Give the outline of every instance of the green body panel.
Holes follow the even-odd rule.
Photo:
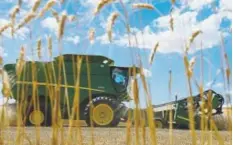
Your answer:
[[[35,88],[36,88],[37,92],[36,96],[50,96],[53,100],[53,97],[60,97],[61,108],[66,108],[68,102],[71,110],[74,101],[75,91],[79,88],[75,88],[77,81],[78,73],[77,69],[78,63],[81,58],[76,55],[63,55],[63,61],[59,61],[59,57],[55,58],[53,62],[26,62],[24,66],[21,74],[18,79],[15,77],[14,83],[18,80],[20,82],[12,86],[12,95],[16,100],[33,95],[33,81],[44,84],[37,84]],[[80,93],[79,97],[80,109],[81,112],[83,108],[88,102],[89,94],[90,92],[92,97],[103,95],[116,98],[120,102],[125,101],[129,101],[130,99],[127,92],[127,85],[123,87],[122,85],[115,83],[112,77],[112,71],[114,68],[118,68],[122,70],[128,81],[129,78],[128,73],[128,68],[112,66],[113,61],[105,57],[101,56],[88,56],[88,62],[86,62],[86,56],[82,56],[82,62],[80,72],[80,82],[79,89]],[[10,64],[3,66],[10,76],[16,76],[15,68],[16,64]],[[59,93],[56,93],[56,89],[55,85],[57,85],[59,76],[61,76],[60,87]],[[90,88],[88,85],[88,79],[87,64],[89,64],[90,74]],[[103,63],[104,60],[108,60],[108,63]],[[63,109],[62,112],[67,112],[67,109]],[[80,113],[81,117],[80,119],[83,119],[83,115]],[[17,92],[18,89],[20,93]],[[69,100],[69,102],[66,101]]]

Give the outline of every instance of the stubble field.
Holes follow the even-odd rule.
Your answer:
[[[125,127],[111,128],[93,128],[93,139],[92,136],[92,128],[84,127],[81,128],[81,141],[78,132],[77,134],[78,129],[74,127],[72,129],[72,134],[73,135],[69,136],[69,127],[65,127],[58,130],[59,134],[57,134],[56,139],[56,144],[66,144],[67,142],[68,136],[71,138],[68,144],[72,144],[76,145],[80,144],[87,145],[92,145],[92,139],[95,145],[127,145],[127,140],[126,129]],[[45,128],[40,127],[39,129],[40,135],[39,133],[40,138],[38,141],[36,138],[36,127],[28,127],[19,132],[21,137],[21,141],[20,142],[24,145],[36,144],[45,145],[52,144],[52,136],[53,132],[52,128],[44,127]],[[174,145],[192,145],[192,137],[189,130],[173,130],[173,140]],[[9,129],[4,130],[4,132],[1,132],[4,142],[3,144],[15,145],[16,143],[17,130],[18,128],[14,127],[10,127]],[[218,145],[219,141],[214,133],[209,131],[204,133],[203,139],[201,139],[201,131],[196,131],[197,135],[197,144],[201,144],[201,140],[203,140],[205,144]],[[156,135],[157,143],[160,145],[165,145],[169,144],[169,129],[156,129]],[[150,139],[151,139],[149,130],[147,127],[145,130],[145,137],[143,140],[142,134],[142,130],[139,131],[139,136],[140,134],[138,145],[144,145],[142,144],[150,145],[151,143]],[[231,133],[226,131],[218,131],[219,135],[224,142],[225,145],[231,145]],[[136,136],[134,128],[131,128],[131,144],[136,145]]]

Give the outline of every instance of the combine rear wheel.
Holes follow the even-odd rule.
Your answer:
[[[45,103],[44,100],[42,101],[40,101],[39,109],[38,107],[36,110],[32,104],[27,106],[27,109],[24,116],[26,120],[25,125],[28,126],[51,126],[52,123],[51,110],[50,106]]]
[[[118,112],[117,110],[118,104],[116,100],[112,98],[106,97],[97,97],[92,100],[92,106],[93,104],[92,113],[92,118],[93,126],[96,127],[114,127],[118,125],[120,121],[120,117],[118,116]],[[90,104],[88,104],[85,109],[84,113],[86,118],[86,122],[88,126],[91,126],[90,109]]]

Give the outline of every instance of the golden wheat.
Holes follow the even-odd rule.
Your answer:
[[[22,45],[20,52],[19,60],[18,60],[16,64],[16,69],[15,67],[16,71],[16,73],[19,77],[20,72],[21,73],[23,66],[25,62],[24,59],[25,53],[25,49]]]
[[[59,21],[59,16],[58,12],[57,12],[53,9],[51,9],[51,10],[53,17],[55,17],[57,21],[58,23]]]
[[[193,32],[191,38],[190,36],[189,42],[190,44],[193,43],[194,39],[201,33],[203,32],[200,30],[196,30],[198,31]]]
[[[5,71],[3,71],[3,77],[2,84],[3,82],[2,86],[3,84],[2,89],[2,93],[4,97],[10,97],[11,95],[11,87],[9,77],[7,72]]]
[[[171,3],[174,5],[176,1],[177,0],[171,0]]]
[[[157,42],[151,53],[151,55],[149,61],[149,62],[151,66],[153,61],[154,57],[154,56],[159,46],[159,42]]]
[[[41,0],[36,0],[34,3],[33,8],[32,6],[32,11],[35,12],[38,8],[40,4]]]
[[[150,4],[144,3],[136,3],[131,6],[134,8],[142,8],[147,9],[154,10],[154,6]]]
[[[109,4],[114,1],[116,0],[100,0],[100,1],[97,6],[94,12],[95,15],[100,12],[100,11],[105,5]]]
[[[89,33],[89,40],[91,44],[94,43],[95,35],[95,29],[94,28],[90,28]]]
[[[11,25],[12,23],[11,28],[11,34],[13,37],[14,31],[14,27],[16,14],[20,11],[20,6],[18,5],[16,5],[12,10],[10,13],[11,21]]]
[[[36,14],[33,12],[31,12],[27,14],[24,18],[18,25],[16,28],[16,30],[20,29],[21,28],[28,23],[34,18],[35,18]]]
[[[42,17],[46,11],[48,11],[52,6],[56,4],[56,0],[49,0],[46,4],[42,9],[38,15],[40,17]]]
[[[16,5],[16,7],[15,5],[10,13],[10,17],[15,17],[16,15],[20,10],[20,6],[18,5]]]
[[[192,75],[189,69],[190,67],[189,68],[190,64],[189,66],[189,61],[187,56],[184,56],[184,62],[187,76],[190,78],[191,78],[191,74]]]
[[[187,45],[186,43],[185,50],[186,55],[187,54],[189,50],[191,45],[196,37],[201,33],[203,32],[200,30],[196,30],[198,31],[193,32],[190,38],[189,37],[189,41]]]
[[[115,21],[119,15],[117,12],[113,12],[108,18],[107,23],[107,28],[108,38],[111,43],[112,40],[112,28],[114,24]]]
[[[0,35],[7,29],[10,27],[11,27],[11,23],[8,23],[4,25],[0,28]]]
[[[169,19],[170,28],[173,32],[174,29],[174,20],[172,16],[170,14],[170,21]]]
[[[59,22],[58,35],[59,40],[63,37],[64,33],[64,28],[67,17],[66,13],[64,12],[63,11],[61,18],[61,20]]]

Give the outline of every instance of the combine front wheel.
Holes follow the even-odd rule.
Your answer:
[[[116,109],[118,105],[117,101],[112,98],[106,97],[97,97],[92,100],[93,109],[92,107],[92,118],[93,126],[96,127],[113,127],[117,126],[120,120],[120,119],[117,114],[117,110]],[[88,126],[91,126],[90,109],[90,104],[88,104],[85,109],[86,122]]]
[[[155,127],[158,128],[163,128],[163,124],[161,120],[155,120],[154,124],[155,122]]]

